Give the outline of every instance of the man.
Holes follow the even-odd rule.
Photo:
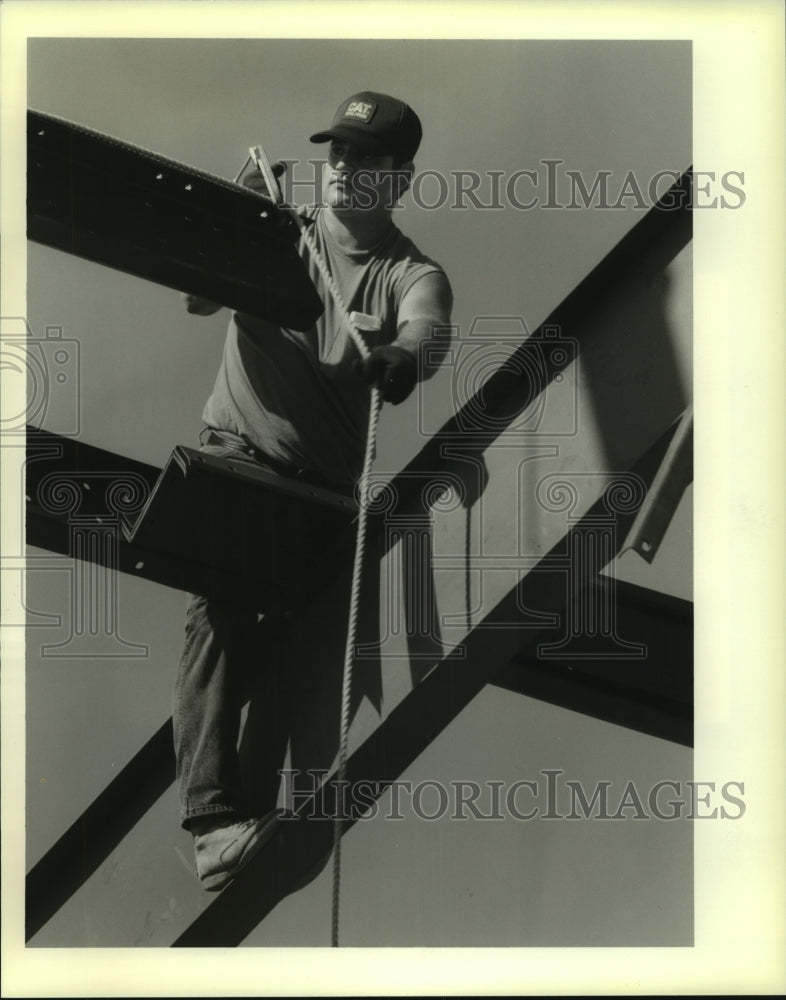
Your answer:
[[[204,414],[203,447],[214,454],[241,457],[282,474],[338,490],[351,490],[362,470],[371,385],[379,386],[383,400],[396,404],[404,400],[432,367],[420,366],[418,355],[428,343],[430,363],[447,349],[452,298],[449,283],[441,267],[423,255],[393,223],[392,209],[411,181],[422,132],[418,116],[403,100],[365,90],[342,102],[329,128],[310,137],[313,143],[330,143],[323,175],[324,204],[299,210],[347,306],[355,315],[371,354],[363,363],[319,269],[301,240],[299,249],[326,309],[313,328],[305,333],[279,328],[264,320],[238,312],[230,320],[222,363]],[[257,617],[254,610],[193,597],[188,610],[185,646],[176,682],[174,724],[182,825],[194,834],[197,872],[205,890],[220,890],[276,834],[280,813],[273,808],[260,817],[246,816],[236,750],[243,697],[241,679],[252,649]],[[189,312],[208,316],[221,307],[194,296],[185,296]],[[261,193],[267,191],[258,172],[246,182]]]

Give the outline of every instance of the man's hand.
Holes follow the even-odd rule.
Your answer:
[[[200,296],[187,293],[182,293],[181,297],[186,307],[187,311],[191,314],[203,316],[209,316],[214,314],[222,308],[222,304],[218,304]]]
[[[294,243],[299,237],[300,231],[297,225],[287,212],[283,211],[271,195],[263,175],[260,170],[254,169],[242,178],[241,184],[256,193],[262,199],[263,215],[269,216],[283,238]],[[278,179],[285,171],[287,166],[283,162],[278,161],[270,166],[274,175]]]
[[[380,390],[383,400],[397,405],[408,397],[414,388],[417,380],[417,363],[415,357],[408,351],[402,348],[390,345],[378,347],[372,350],[368,358],[358,363],[359,374],[368,383],[375,386]]]
[[[261,171],[255,169],[242,178],[241,184],[272,201],[272,197]],[[286,169],[286,165],[282,161],[277,161],[271,165],[272,172],[277,179],[282,176]]]

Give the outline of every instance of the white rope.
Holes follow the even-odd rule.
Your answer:
[[[360,589],[365,549],[368,503],[368,485],[375,455],[376,431],[381,405],[381,396],[378,388],[372,386],[363,470],[360,479],[359,511],[342,684],[339,749],[333,836],[333,882],[331,916],[331,947],[339,947],[340,886],[341,876],[341,846],[344,820],[342,795],[346,778],[346,767],[351,707],[352,674],[360,601]],[[300,219],[302,237],[348,327],[353,340],[364,360],[370,353],[311,234]]]
[[[340,888],[341,874],[341,844],[344,820],[342,794],[346,777],[346,768],[351,706],[352,674],[360,601],[360,590],[365,549],[368,503],[368,484],[375,455],[377,426],[381,405],[381,395],[378,388],[372,386],[363,470],[360,481],[358,520],[342,683],[339,750],[333,835],[333,882],[331,916],[331,946],[339,947]],[[262,172],[269,191],[279,207],[288,212],[299,226],[302,238],[350,332],[353,342],[364,360],[369,357],[370,352],[353,318],[306,222],[292,206],[284,204],[278,184],[262,147],[258,145],[249,151]]]
[[[280,187],[271,167],[270,162],[262,146],[258,144],[248,150],[251,157],[261,172],[271,197],[280,209],[286,211],[294,220],[298,226],[303,240],[319,270],[322,278],[349,329],[350,334],[363,360],[369,357],[370,352],[353,318],[344,301],[340,291],[309,229],[306,221],[293,206],[284,203]]]
[[[333,852],[333,884],[331,945],[338,948],[341,862],[341,841],[344,821],[342,796],[346,777],[346,767],[351,704],[352,671],[360,601],[360,587],[366,540],[368,483],[375,452],[376,427],[380,410],[381,398],[379,390],[372,387],[365,457],[360,490],[360,508],[357,533],[342,686],[339,755],[336,787],[337,791],[334,821]]]

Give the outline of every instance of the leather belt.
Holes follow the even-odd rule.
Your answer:
[[[206,427],[200,435],[200,441],[205,444],[214,445],[233,449],[251,457],[256,462],[278,475],[347,496],[353,496],[353,489],[348,486],[332,483],[319,473],[313,470],[286,463],[272,457],[254,445],[247,437]]]

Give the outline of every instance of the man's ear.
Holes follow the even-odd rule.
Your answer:
[[[414,162],[410,160],[404,162],[397,167],[397,197],[401,197],[409,188],[411,184],[415,169]]]

